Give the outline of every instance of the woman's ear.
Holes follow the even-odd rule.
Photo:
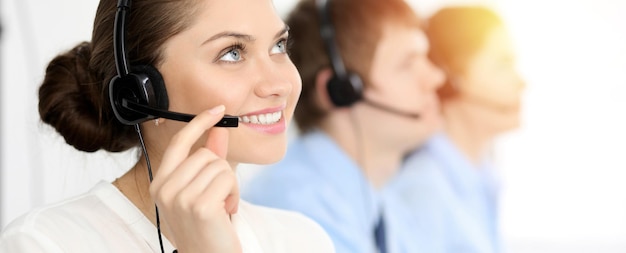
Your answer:
[[[463,89],[463,85],[465,85],[465,80],[464,76],[459,74],[460,75],[449,75],[447,76],[447,80],[452,88],[457,92],[457,93],[462,91]]]
[[[316,98],[316,102],[322,110],[326,111],[331,110],[334,106],[331,101],[328,92],[327,85],[329,81],[332,77],[334,73],[330,68],[323,68],[317,73],[315,82]]]
[[[445,76],[444,83],[438,90],[439,98],[447,100],[458,97],[463,93],[464,89],[463,85],[465,85],[465,78],[461,75],[455,75],[448,73],[450,72],[445,72]]]

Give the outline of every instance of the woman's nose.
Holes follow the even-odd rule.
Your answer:
[[[273,96],[282,97],[288,95],[291,91],[294,85],[290,79],[288,74],[286,72],[288,71],[284,64],[286,63],[278,63],[270,61],[262,64],[258,70],[260,77],[256,86],[255,91],[259,97],[266,97]]]

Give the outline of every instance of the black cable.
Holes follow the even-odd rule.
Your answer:
[[[148,154],[141,132],[139,124],[135,124],[134,126],[139,138],[143,153],[146,161],[149,178],[149,182],[151,183],[153,179],[153,174],[152,172],[150,160]],[[156,219],[156,223],[159,242],[160,248],[162,253],[165,253],[163,243],[160,225],[160,221],[158,208],[156,204],[155,205]]]

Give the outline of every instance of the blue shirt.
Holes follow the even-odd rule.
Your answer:
[[[413,233],[427,242],[428,252],[435,253],[488,253],[501,252],[497,220],[497,208],[498,183],[495,179],[492,168],[486,163],[478,167],[472,164],[454,145],[446,135],[438,134],[428,141],[424,147],[409,155],[404,164],[404,168],[392,182],[389,187],[406,201],[417,224]]]
[[[286,156],[282,161],[261,171],[247,184],[242,186],[242,198],[253,203],[272,207],[298,211],[318,222],[329,234],[338,253],[377,253],[374,235],[374,230],[382,214],[384,219],[387,253],[405,253],[416,252],[419,241],[410,230],[415,224],[408,220],[408,210],[400,200],[385,189],[379,190],[374,189],[355,162],[325,134],[318,130],[299,137],[290,143]]]

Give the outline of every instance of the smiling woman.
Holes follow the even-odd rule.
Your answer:
[[[318,225],[299,214],[251,205],[239,199],[239,189],[234,171],[239,163],[267,164],[283,158],[287,144],[286,128],[291,120],[301,87],[300,78],[286,51],[288,28],[276,14],[271,1],[241,0],[154,1],[144,0],[127,1],[101,0],[96,14],[91,42],[84,42],[54,58],[48,65],[45,78],[39,89],[39,111],[42,121],[52,126],[64,137],[66,142],[81,151],[92,152],[103,149],[114,153],[142,146],[143,155],[128,172],[113,182],[101,182],[87,193],[54,205],[42,207],[14,221],[0,235],[0,252],[172,252],[175,248],[182,252],[334,252],[331,241]],[[188,123],[158,117],[147,112],[132,109],[128,103],[136,103],[148,108],[181,112],[197,115]],[[230,129],[213,127],[226,114],[239,115],[239,127]]]

